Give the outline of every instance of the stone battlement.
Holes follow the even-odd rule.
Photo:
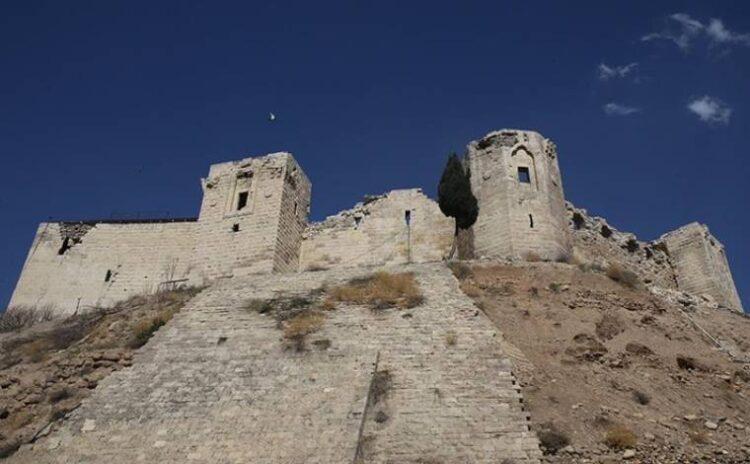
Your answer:
[[[237,275],[277,273],[440,261],[447,255],[453,240],[454,224],[421,189],[402,189],[368,197],[351,208],[314,223],[308,223],[311,200],[311,183],[291,153],[280,152],[213,164],[201,182],[203,196],[198,217],[181,219],[76,221],[44,222],[38,228],[11,301],[11,306],[54,305],[63,315],[113,303],[129,296],[185,283],[202,284]],[[468,144],[464,163],[470,170],[473,191],[480,205],[477,222],[461,242],[477,258],[524,260],[567,260],[573,255],[590,262],[622,264],[640,275],[647,284],[711,295],[719,304],[742,311],[723,246],[702,226],[692,224],[665,235],[653,243],[638,242],[633,235],[617,231],[600,218],[593,217],[565,202],[556,144],[535,131],[501,129]]]

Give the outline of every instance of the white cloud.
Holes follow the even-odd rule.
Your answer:
[[[603,110],[607,115],[614,116],[627,116],[641,111],[639,108],[631,107],[612,102],[610,102],[603,106]]]
[[[646,35],[641,38],[642,41],[648,41],[660,39],[672,41],[677,46],[684,51],[689,49],[691,41],[702,32],[704,28],[703,24],[699,21],[692,18],[688,15],[684,13],[676,13],[669,16],[666,27],[663,31],[656,33],[651,33]]]
[[[688,51],[693,41],[705,37],[711,45],[717,45],[722,44],[726,45],[733,44],[738,44],[750,46],[750,34],[744,33],[735,33],[726,28],[721,20],[716,18],[711,18],[707,25],[685,13],[676,13],[669,16],[664,31],[647,34],[641,37],[641,41],[663,40],[667,40],[672,42],[684,51]]]
[[[634,72],[638,65],[638,64],[634,62],[623,66],[615,66],[611,67],[602,62],[597,68],[598,72],[598,76],[600,80],[605,81],[609,80],[613,78],[624,78],[632,72]]]
[[[728,124],[732,113],[732,109],[728,105],[717,99],[706,95],[700,98],[695,99],[689,102],[687,106],[688,110],[697,115],[700,119],[702,121],[707,123]]]
[[[737,43],[750,46],[750,34],[741,34],[735,33],[727,29],[726,28],[720,19],[712,18],[706,28],[706,32],[711,40],[716,43]]]

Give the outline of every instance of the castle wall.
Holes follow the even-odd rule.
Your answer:
[[[567,201],[568,222],[573,243],[573,256],[582,262],[595,264],[605,268],[610,264],[618,264],[637,274],[644,283],[672,289],[677,287],[675,275],[668,256],[664,249],[656,243],[639,241],[634,234],[627,232],[621,232],[607,222],[603,217],[589,216],[586,210],[577,208]],[[631,244],[629,249],[629,243],[635,243],[637,248]],[[576,222],[575,214],[579,215]]]
[[[684,291],[696,294],[709,294],[720,304],[743,313],[742,305],[733,280],[724,247],[710,232],[705,225],[694,222],[664,235],[660,238],[666,246],[674,267],[679,288]]]
[[[297,255],[294,249],[301,239],[302,222],[306,221],[307,209],[309,204],[310,184],[289,153],[276,153],[265,156],[212,165],[207,179],[203,180],[203,197],[198,224],[196,242],[196,260],[203,278],[210,279],[231,275],[234,269],[243,268],[244,272],[257,273],[296,268]],[[293,213],[295,201],[298,213]],[[287,185],[296,181],[295,188]]]
[[[396,190],[356,205],[353,209],[342,212],[319,223],[311,224],[305,232],[302,245],[300,269],[305,270],[338,267],[415,262],[439,261],[447,254],[451,247],[453,235],[453,220],[444,216],[435,202],[427,197],[418,189]],[[406,223],[406,211],[410,215],[410,227]]]
[[[289,156],[287,163],[285,180],[283,187],[278,229],[276,236],[276,246],[274,271],[285,272],[297,271],[299,267],[302,237],[307,225],[307,219],[310,207],[311,191],[311,183],[293,158]]]
[[[482,139],[469,143],[466,161],[471,172],[472,189],[479,203],[479,216],[473,228],[475,253],[477,257],[507,257],[523,259],[533,255],[545,259],[556,259],[570,253],[571,245],[567,224],[562,183],[554,143],[535,132],[514,130],[501,130],[489,134]]]
[[[133,295],[155,291],[168,282],[187,278],[191,268],[193,238],[197,223],[190,222],[109,223],[41,223],[38,229],[9,306],[54,306],[60,314],[71,314],[78,308],[83,310],[92,306],[105,306]]]

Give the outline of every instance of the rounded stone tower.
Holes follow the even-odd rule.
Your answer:
[[[477,257],[555,260],[568,256],[571,251],[571,246],[562,185],[555,144],[538,133],[533,131],[503,129],[489,133],[481,139],[470,143],[465,161],[470,168],[472,189],[479,203],[479,216],[473,228],[474,236],[474,252]]]

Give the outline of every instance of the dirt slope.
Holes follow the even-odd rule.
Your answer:
[[[750,346],[750,318],[711,306],[710,301],[672,293],[667,299],[642,288],[629,288],[608,278],[602,271],[584,271],[574,265],[551,263],[530,263],[519,266],[476,264],[454,268],[465,293],[473,298],[504,334],[506,342],[519,349],[515,367],[533,423],[547,445],[548,462],[620,462],[624,456],[635,462],[750,462],[750,371],[747,364],[736,362],[697,328],[692,319],[738,357],[747,357]]]
[[[46,432],[50,423],[63,419],[80,405],[82,400],[90,395],[101,380],[113,372],[131,365],[133,352],[146,342],[152,334],[197,293],[197,289],[189,288],[149,295],[132,297],[112,307],[62,319],[58,319],[0,334],[0,459],[13,453],[20,445],[32,441]]]

